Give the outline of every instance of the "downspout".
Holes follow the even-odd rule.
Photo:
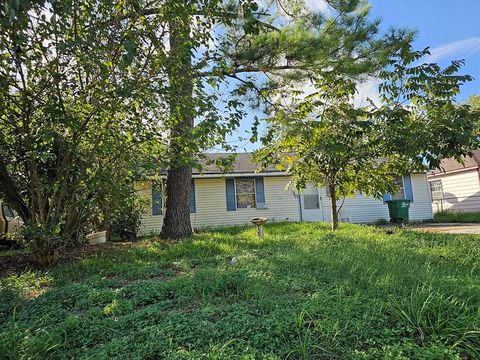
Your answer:
[[[325,222],[324,205],[323,207],[323,197],[321,196],[319,196],[320,202],[321,211],[322,215],[322,222]]]
[[[302,207],[301,202],[301,198],[300,191],[297,187],[298,196],[299,212],[299,218],[302,223],[303,220]]]
[[[433,202],[432,193],[430,185],[430,181],[428,179],[428,173],[424,173],[427,188],[427,192],[430,204],[430,219],[434,219]],[[441,201],[442,210],[443,212],[443,204]],[[413,191],[413,183],[412,185],[412,193]],[[438,210],[438,207],[437,208]]]

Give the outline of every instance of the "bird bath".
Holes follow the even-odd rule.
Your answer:
[[[253,218],[252,217],[251,222],[256,225],[257,229],[257,234],[259,238],[263,238],[264,233],[263,232],[263,225],[267,223],[268,222],[268,218],[262,217],[258,218]]]

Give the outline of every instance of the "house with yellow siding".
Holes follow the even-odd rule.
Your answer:
[[[266,217],[271,221],[330,221],[330,200],[325,188],[318,188],[311,184],[300,193],[289,188],[290,177],[285,172],[272,168],[256,173],[257,166],[249,153],[238,153],[232,171],[228,173],[224,173],[214,165],[208,165],[201,173],[194,170],[193,175],[190,200],[190,216],[193,227],[237,225],[250,223],[252,217]],[[408,174],[399,180],[399,192],[392,197],[411,199],[410,220],[422,220],[432,218],[431,200],[426,174]],[[341,222],[372,223],[376,221],[389,218],[387,205],[384,200],[372,198],[359,193],[353,197],[345,199],[340,214]],[[136,189],[150,202],[141,221],[141,234],[161,231],[163,216],[163,201],[161,189],[150,182],[139,182]],[[213,161],[226,154],[208,154]]]

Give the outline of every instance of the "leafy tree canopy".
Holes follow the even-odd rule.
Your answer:
[[[0,182],[3,195],[28,223],[27,232],[40,262],[54,261],[58,248],[76,243],[88,229],[107,228],[117,222],[129,222],[123,216],[133,209],[133,180],[138,174],[140,163],[148,163],[148,159],[163,147],[157,124],[163,113],[160,104],[161,83],[155,70],[161,54],[157,52],[155,60],[149,53],[137,53],[132,43],[145,41],[145,48],[155,40],[139,36],[147,30],[140,19],[127,20],[125,11],[113,1],[64,1],[60,2],[40,1],[12,1],[0,9]]]
[[[262,138],[263,148],[255,154],[262,163],[275,163],[292,175],[292,187],[304,189],[308,181],[329,189],[332,212],[332,227],[336,230],[338,223],[338,210],[336,201],[339,197],[352,196],[356,190],[380,199],[386,192],[396,192],[395,176],[439,166],[442,159],[446,157],[460,158],[476,146],[479,120],[478,113],[468,106],[455,104],[455,98],[462,83],[471,80],[470,76],[457,74],[463,62],[455,61],[443,69],[436,64],[421,63],[422,58],[429,50],[413,51],[409,42],[397,42],[398,47],[393,49],[388,60],[376,71],[382,81],[379,87],[382,102],[378,105],[371,101],[365,106],[356,107],[353,100],[358,88],[358,81],[343,71],[333,72],[321,79],[313,81],[311,94],[305,96],[300,93],[286,104],[280,101],[273,104],[267,134]],[[368,76],[370,71],[362,75]]]

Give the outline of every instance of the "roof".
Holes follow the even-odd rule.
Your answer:
[[[480,167],[480,150],[472,150],[472,156],[462,157],[465,161],[464,165],[452,158],[445,159],[441,161],[440,169],[433,170],[433,174],[438,174],[451,172],[465,169],[470,168],[476,168]]]
[[[231,171],[225,173],[232,174],[246,174],[255,173],[259,169],[259,165],[253,161],[253,153],[237,153],[233,167]],[[201,172],[197,169],[193,169],[192,172],[194,175],[205,174],[224,174],[225,172],[221,169],[214,163],[212,164],[206,164]],[[206,163],[213,162],[223,158],[227,158],[229,156],[233,153],[207,153],[205,161]],[[277,169],[273,166],[268,166],[267,168],[259,172],[262,173],[283,173],[285,172]]]

